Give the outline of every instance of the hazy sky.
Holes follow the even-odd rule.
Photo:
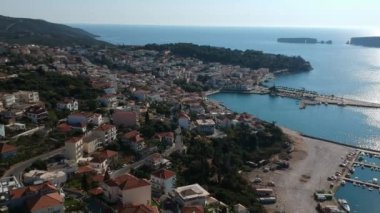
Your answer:
[[[0,15],[19,17],[37,18],[60,23],[120,24],[169,25],[223,26],[296,26],[319,27],[380,27],[380,0],[0,0]]]

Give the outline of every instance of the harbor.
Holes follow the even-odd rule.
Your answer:
[[[206,93],[206,95],[210,95],[218,93],[230,93],[253,94],[258,94],[263,95],[268,94],[272,96],[276,96],[289,98],[299,100],[299,109],[305,109],[309,105],[335,105],[343,107],[346,106],[356,107],[375,108],[380,108],[380,103],[375,103],[366,101],[358,100],[330,95],[320,94],[314,91],[310,91],[305,89],[299,89],[287,87],[279,86],[274,86],[270,87],[264,86],[256,86],[245,89],[223,89],[211,91]]]

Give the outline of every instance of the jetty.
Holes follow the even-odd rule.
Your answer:
[[[335,95],[328,95],[320,94],[314,91],[310,91],[305,89],[299,89],[287,87],[277,86],[273,86],[268,89],[271,95],[285,97],[294,99],[301,100],[304,105],[318,105],[323,104],[327,105],[329,104],[341,106],[363,107],[370,108],[380,108],[380,103],[376,103],[346,98],[334,96]]]
[[[360,180],[349,178],[341,178],[347,182],[350,182],[354,184],[368,186],[366,187],[371,187],[375,189],[380,189],[380,185],[374,183],[366,182]]]

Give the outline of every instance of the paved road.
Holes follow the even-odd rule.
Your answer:
[[[10,176],[15,176],[19,179],[21,175],[24,170],[30,166],[35,161],[39,159],[45,159],[49,158],[58,154],[63,154],[64,152],[64,147],[57,149],[40,155],[27,160],[22,162],[20,162],[10,167],[3,175],[3,177]]]

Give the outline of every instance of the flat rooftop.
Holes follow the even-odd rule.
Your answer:
[[[193,185],[189,185],[176,188],[175,191],[183,200],[186,200],[195,198],[200,197],[204,197],[209,196],[209,192],[208,192],[204,189],[198,184],[191,184]]]

